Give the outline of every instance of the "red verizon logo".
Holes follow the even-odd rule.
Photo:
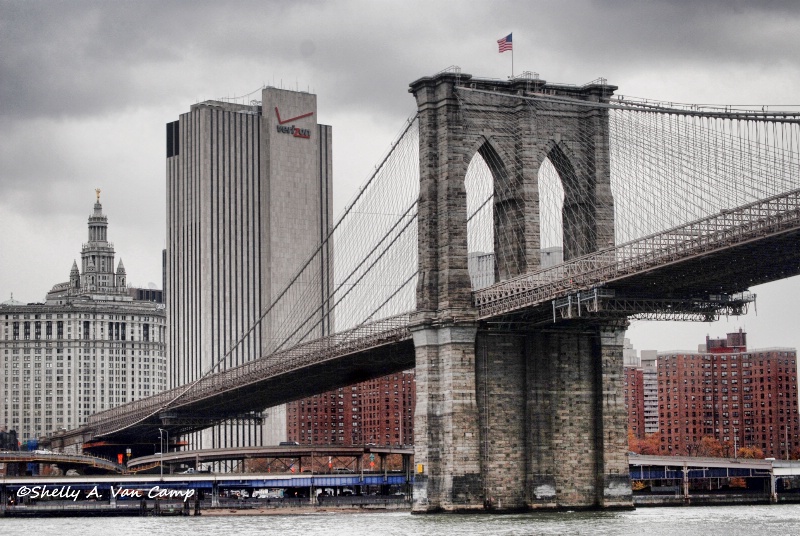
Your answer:
[[[299,138],[310,138],[310,129],[299,128],[293,125],[286,126],[286,123],[290,123],[297,120],[312,116],[313,112],[307,113],[286,119],[281,118],[278,108],[275,106],[275,111],[278,122],[277,129],[279,133],[289,134]]]

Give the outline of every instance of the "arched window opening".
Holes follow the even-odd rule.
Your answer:
[[[488,141],[480,147],[470,163],[465,179],[465,188],[467,196],[467,220],[468,263],[473,290],[479,289],[524,273],[527,269],[527,259],[525,253],[525,212],[522,199],[523,191],[521,178],[507,171],[506,165],[492,145]]]
[[[494,179],[489,167],[484,159],[480,154],[476,154],[470,162],[465,178],[465,186],[467,206],[467,235],[468,267],[473,290],[489,286],[495,282],[494,221],[493,217],[494,197]]]
[[[558,172],[549,158],[546,158],[541,165],[538,174],[540,247],[540,267],[545,268],[564,262],[564,230],[563,221],[564,189]]]

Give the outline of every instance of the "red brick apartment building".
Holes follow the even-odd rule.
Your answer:
[[[412,371],[394,374],[331,391],[287,404],[287,439],[301,444],[336,445],[346,446],[372,444],[383,446],[413,445],[413,420],[415,405],[415,375]]]
[[[657,359],[658,423],[662,453],[694,456],[702,438],[706,436],[717,439],[732,457],[735,450],[744,447],[759,447],[766,457],[785,459],[797,456],[800,451],[800,427],[798,423],[797,357],[795,349],[777,348],[746,350],[746,332],[729,333],[726,339],[707,339],[705,351],[694,353],[659,352]],[[643,412],[639,403],[641,389],[637,388],[637,374],[626,369],[626,401],[628,405],[629,427],[640,426],[637,416]]]
[[[637,439],[645,439],[645,423],[644,388],[644,372],[641,367],[625,366],[624,373],[625,388],[624,392],[625,398],[625,406],[628,418],[628,428]]]

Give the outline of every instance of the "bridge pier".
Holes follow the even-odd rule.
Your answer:
[[[525,444],[528,455],[526,460],[525,491],[526,506],[533,509],[570,507],[632,507],[632,495],[628,473],[626,419],[623,391],[623,365],[622,352],[624,329],[606,326],[592,326],[579,328],[545,329],[529,332],[518,337],[517,346],[523,353],[523,364],[519,367],[526,384],[520,397],[526,406],[520,411],[526,418]]]
[[[624,329],[617,326],[554,327],[504,332],[479,330],[473,325],[417,329],[413,334],[417,351],[417,413],[415,417],[415,457],[414,512],[497,510],[502,511],[567,508],[632,508],[632,496],[628,471],[626,421],[624,404],[622,346]]]
[[[479,434],[475,382],[475,340],[478,326],[472,324],[434,328],[428,327],[414,329],[413,334],[416,351],[416,379],[417,399],[415,419],[415,462],[417,469],[415,476],[413,510],[419,512],[479,510],[483,508],[484,495],[482,489],[479,456]]]
[[[212,484],[211,499],[211,507],[219,507],[219,485],[218,481],[214,480]]]

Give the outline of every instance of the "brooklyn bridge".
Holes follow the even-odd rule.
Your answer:
[[[268,325],[269,346],[244,365],[227,366],[225,355],[198,381],[91,416],[85,428],[65,433],[63,440],[133,442],[162,428],[175,438],[229,420],[246,419],[269,407],[400,370],[416,369],[414,511],[482,509],[488,499],[507,509],[631,506],[623,380],[622,342],[629,319],[704,321],[744,313],[753,301],[750,287],[800,274],[800,114],[769,110],[685,105],[627,98],[602,79],[580,86],[548,83],[531,74],[505,81],[479,79],[453,68],[410,84],[418,106],[388,153],[350,203],[324,242],[254,325],[242,333],[231,351]],[[332,249],[334,289],[319,301],[320,255]]]

